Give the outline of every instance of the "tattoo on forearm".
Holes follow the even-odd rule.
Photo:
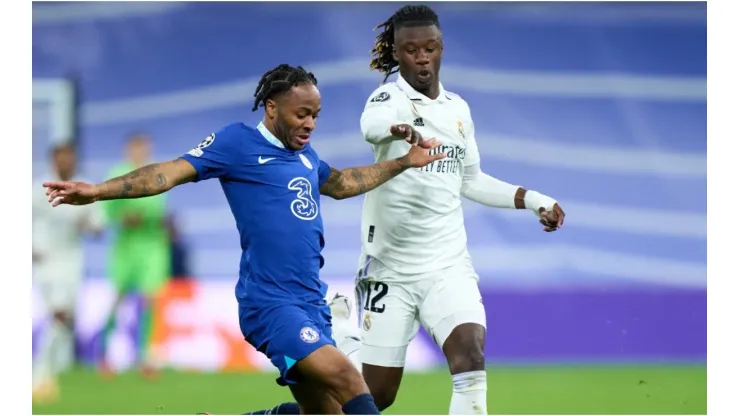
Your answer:
[[[321,188],[321,193],[336,199],[342,199],[356,196],[371,191],[401,173],[409,167],[409,165],[404,157],[367,166],[354,168],[350,168],[340,171],[332,168],[329,178]]]
[[[103,192],[100,198],[101,200],[135,198],[150,196],[159,194],[168,190],[168,181],[166,173],[162,171],[164,165],[159,163],[142,167],[122,176],[108,180],[103,185]]]
[[[133,187],[130,182],[124,181],[122,185],[122,190],[119,196],[123,198],[127,198],[129,194],[133,189]]]

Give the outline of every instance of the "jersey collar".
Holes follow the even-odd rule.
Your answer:
[[[257,129],[263,136],[267,141],[279,148],[285,149],[285,147],[282,142],[270,132],[262,122],[260,122],[257,127]]]
[[[431,103],[438,102],[442,103],[450,100],[441,82],[439,82],[439,95],[436,100],[433,100],[421,93],[417,91],[399,74],[394,84],[405,93],[412,101],[419,102],[427,104]]]

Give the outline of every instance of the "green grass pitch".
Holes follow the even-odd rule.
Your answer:
[[[488,371],[488,414],[707,414],[706,365],[672,366],[615,366],[576,366],[490,367]],[[202,411],[218,414],[235,414],[271,407],[281,402],[290,401],[289,391],[274,382],[275,374],[263,374],[164,372],[154,381],[143,380],[137,373],[123,373],[114,379],[104,380],[94,371],[79,370],[65,374],[60,380],[60,402],[48,405],[34,405],[33,414],[193,414]],[[445,369],[426,373],[409,373],[405,375],[397,401],[385,414],[447,414],[451,390],[451,380]]]

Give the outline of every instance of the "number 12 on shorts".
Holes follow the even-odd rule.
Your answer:
[[[366,293],[364,305],[364,310],[376,313],[383,313],[385,310],[385,303],[379,306],[378,304],[388,293],[388,284],[381,282],[365,281],[365,293]]]

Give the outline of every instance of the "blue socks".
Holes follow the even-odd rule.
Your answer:
[[[372,395],[365,393],[355,397],[346,403],[342,408],[344,415],[379,415],[381,414],[374,402]],[[282,403],[271,409],[254,411],[249,413],[244,413],[244,415],[300,415],[300,409],[297,403]]]
[[[297,403],[282,403],[271,409],[264,410],[260,410],[248,413],[244,413],[244,415],[299,415],[300,411],[299,407]]]
[[[344,404],[342,408],[344,415],[379,415],[381,414],[378,409],[371,394],[365,393],[355,397]]]

